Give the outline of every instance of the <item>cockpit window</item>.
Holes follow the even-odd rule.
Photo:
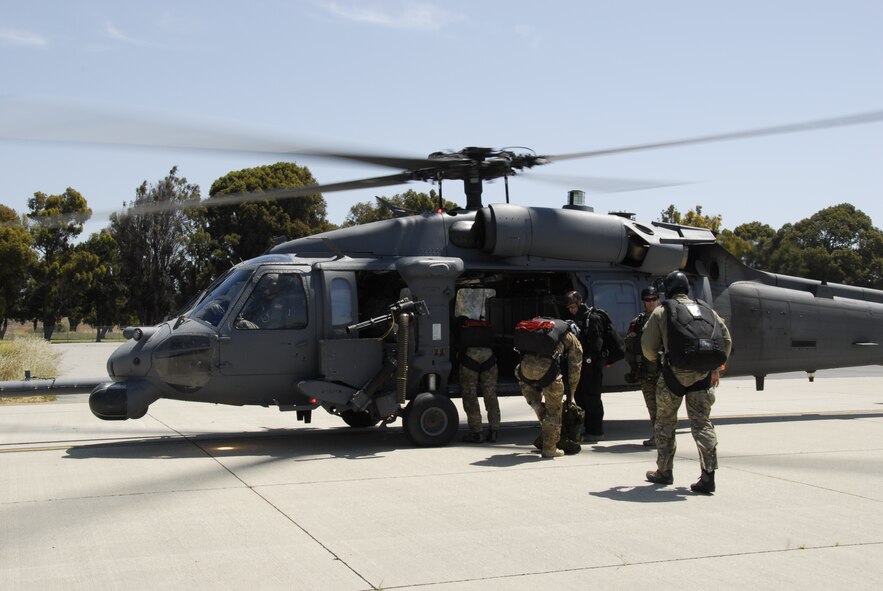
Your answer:
[[[239,269],[233,270],[210,290],[199,302],[189,316],[208,323],[215,327],[219,326],[231,304],[239,295],[255,269]]]
[[[234,324],[235,328],[241,330],[264,329],[271,330],[304,328],[307,324],[306,296],[302,280],[298,274],[271,272],[262,277],[244,305]]]

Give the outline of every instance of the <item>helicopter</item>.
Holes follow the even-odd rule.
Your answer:
[[[585,203],[582,191],[571,191],[561,208],[521,206],[508,202],[508,179],[525,170],[561,160],[874,122],[883,119],[883,111],[811,122],[620,148],[556,155],[478,147],[408,158],[340,151],[309,154],[398,168],[395,174],[347,182],[211,198],[201,205],[229,205],[248,200],[286,199],[325,192],[423,182],[461,181],[467,199],[464,208],[419,213],[330,231],[277,244],[262,255],[236,265],[216,279],[183,312],[155,326],[125,328],[126,341],[107,359],[108,382],[91,387],[89,406],[94,415],[103,420],[139,419],[161,398],[239,406],[258,405],[292,412],[306,424],[320,407],[354,427],[369,427],[401,419],[404,433],[415,446],[445,446],[458,431],[454,303],[460,290],[475,287],[494,291],[487,304],[500,376],[499,395],[521,394],[513,372],[519,360],[513,345],[514,328],[520,319],[563,316],[563,293],[577,289],[588,304],[606,310],[621,335],[641,308],[640,290],[677,268],[688,276],[691,296],[705,300],[727,321],[735,346],[726,368],[727,376],[753,376],[760,391],[768,374],[826,369],[883,363],[879,337],[883,332],[883,291],[775,274],[749,268],[720,245],[709,229],[656,221],[642,223],[628,214],[600,214]],[[604,372],[604,392],[634,390],[622,360]],[[500,177],[506,181],[506,203],[483,204],[483,183]],[[1,394],[34,393],[36,383],[0,384]]]

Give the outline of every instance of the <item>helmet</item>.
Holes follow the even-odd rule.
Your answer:
[[[653,286],[649,286],[644,288],[641,292],[641,298],[642,300],[648,297],[658,297],[658,293],[657,289]]]
[[[667,275],[664,280],[665,298],[671,298],[678,294],[682,294],[687,295],[689,292],[689,283],[685,274],[680,271],[676,270]]]
[[[278,273],[269,273],[260,279],[260,289],[262,290],[264,297],[268,299],[276,296],[280,290],[280,277]]]

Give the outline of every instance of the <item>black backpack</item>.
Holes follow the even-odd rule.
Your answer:
[[[571,330],[571,324],[559,319],[555,319],[544,317],[536,317],[530,320],[520,321],[515,327],[513,340],[515,349],[522,353],[532,353],[551,357],[559,343],[564,339],[567,332]]]
[[[612,321],[607,312],[602,309],[594,307],[590,309],[590,315],[594,316],[600,324],[603,343],[601,355],[607,365],[611,365],[625,357],[625,346],[624,341],[614,327]]]
[[[682,302],[675,299],[669,299],[662,302],[666,312],[668,333],[668,361],[671,366],[680,369],[699,371],[711,371],[721,366],[727,359],[721,325],[713,311],[706,303],[700,300],[690,300]]]

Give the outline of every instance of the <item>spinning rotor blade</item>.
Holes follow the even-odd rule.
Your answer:
[[[573,189],[579,188],[591,193],[611,193],[646,190],[658,188],[693,184],[689,182],[656,180],[645,180],[605,177],[566,175],[551,175],[528,172],[519,175],[520,178],[537,182],[553,183],[567,186]]]
[[[663,148],[733,140],[776,135],[870,123],[883,120],[883,110],[792,124],[753,129],[749,130],[653,143],[635,145],[622,147],[539,157],[544,160],[541,164],[565,160]]]
[[[263,155],[283,159],[306,156],[350,161],[406,170],[436,167],[437,163],[427,159],[376,153],[306,147],[293,144],[277,132],[265,129],[260,130],[241,122],[174,116],[167,114],[140,112],[80,101],[64,101],[51,99],[3,96],[0,100],[0,140],[118,146],[135,148],[170,149],[208,153]]]
[[[410,175],[406,173],[323,185],[312,185],[288,188],[262,192],[223,194],[197,201],[169,201],[140,204],[126,210],[125,214],[153,214],[169,211],[239,205],[250,202],[275,201],[321,194],[320,193],[328,192],[379,187],[401,184],[412,180]]]
[[[261,192],[224,194],[200,200],[176,201],[165,201],[142,203],[125,209],[84,213],[80,212],[68,215],[43,216],[30,218],[35,224],[56,227],[72,223],[82,224],[91,217],[105,218],[114,213],[129,215],[148,215],[176,211],[238,205],[250,202],[275,201],[314,195],[327,192],[379,187],[402,184],[415,179],[408,172],[393,175],[322,185],[312,185]]]

